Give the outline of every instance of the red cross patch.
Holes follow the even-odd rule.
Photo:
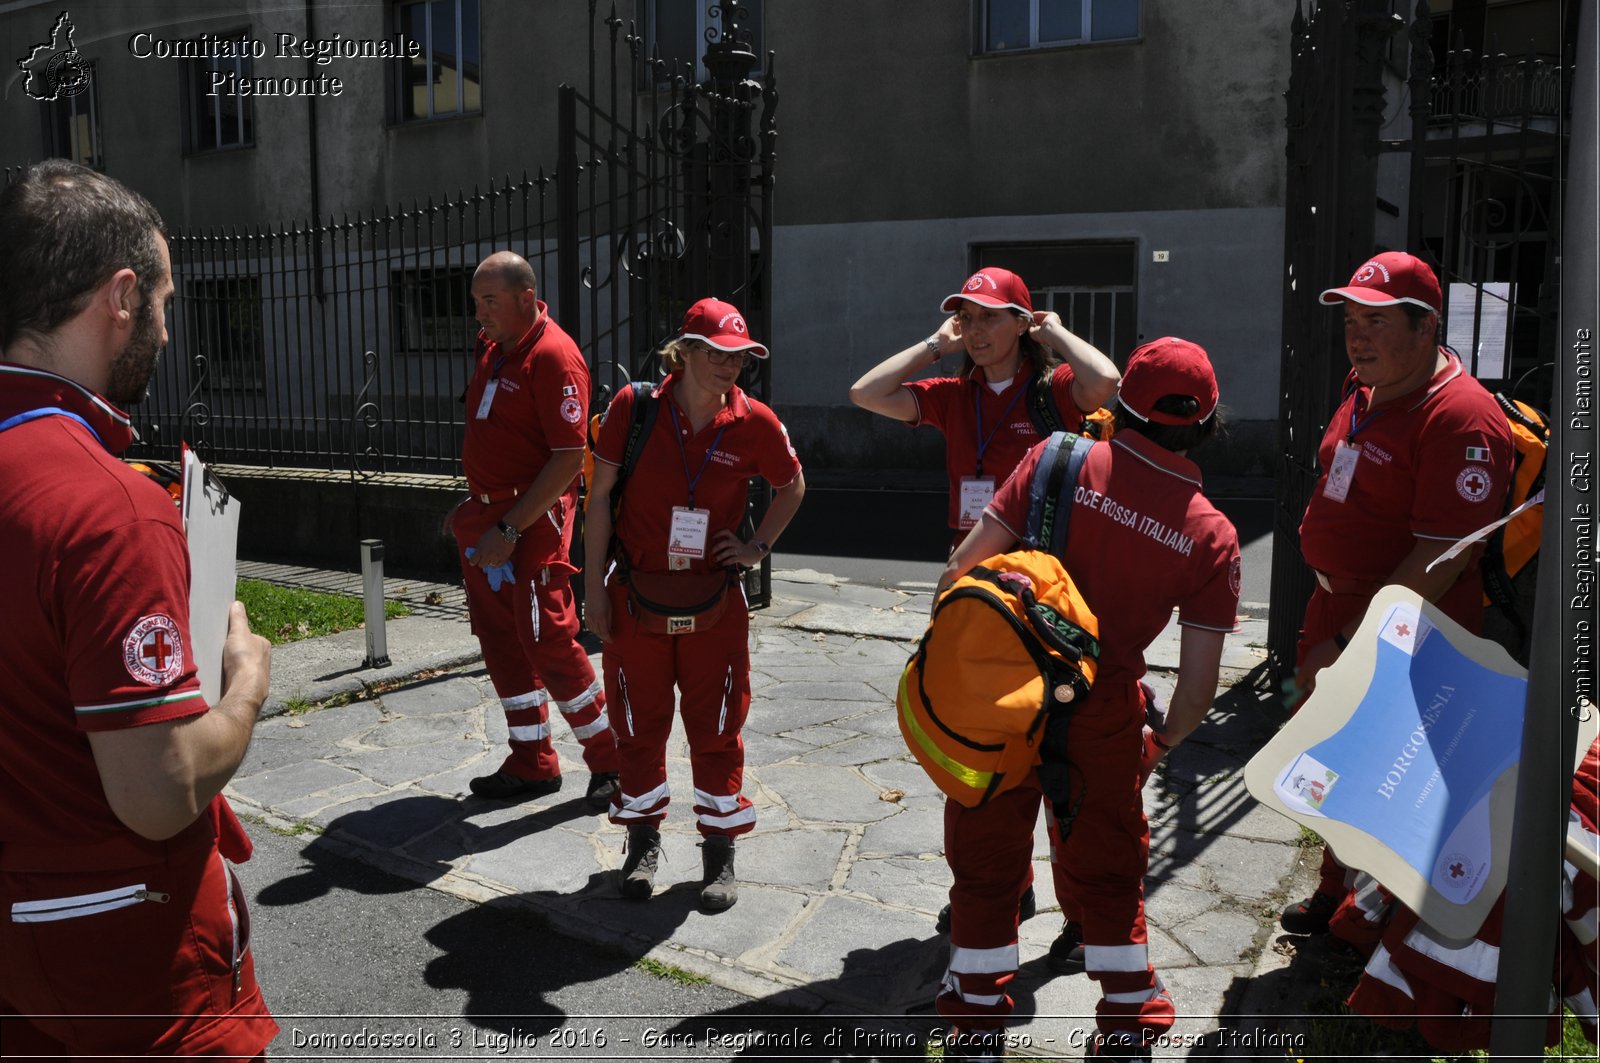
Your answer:
[[[181,674],[184,664],[184,654],[178,626],[171,618],[163,614],[154,614],[140,619],[124,638],[122,646],[125,666],[132,677],[142,683],[152,686],[170,685]]]
[[[1471,502],[1481,502],[1491,493],[1492,481],[1489,471],[1480,465],[1469,465],[1462,470],[1456,479],[1456,488],[1461,497]]]

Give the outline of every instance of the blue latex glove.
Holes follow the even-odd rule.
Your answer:
[[[482,570],[490,585],[491,591],[498,592],[503,585],[509,585],[515,582],[515,576],[512,562],[508,559],[500,565]],[[475,548],[469,547],[465,551],[465,555],[470,562],[475,554]]]

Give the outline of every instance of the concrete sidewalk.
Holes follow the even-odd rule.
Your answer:
[[[688,799],[693,790],[680,731],[669,748],[669,783],[676,798],[663,829],[665,858],[651,903],[621,901],[608,872],[621,865],[624,831],[583,809],[586,768],[563,723],[553,725],[568,782],[554,797],[509,806],[468,796],[467,779],[495,769],[504,753],[506,725],[460,608],[438,587],[390,580],[389,593],[433,604],[387,626],[391,669],[363,670],[364,634],[358,631],[276,648],[271,707],[229,792],[240,811],[321,829],[323,844],[448,893],[480,902],[507,897],[540,911],[569,934],[650,955],[776,1007],[869,1014],[928,1013],[948,947],[932,927],[951,880],[942,853],[942,797],[909,755],[898,732],[893,697],[900,671],[928,616],[928,594],[861,586],[809,570],[776,573],[773,606],[752,616],[753,703],[746,729],[746,792],[757,805],[758,826],[738,844],[739,904],[722,914],[697,911],[700,858]],[[1197,1043],[1221,1028],[1260,1035],[1252,1016],[1275,1010],[1260,990],[1286,961],[1275,952],[1276,913],[1305,883],[1299,828],[1247,796],[1241,768],[1281,718],[1274,695],[1263,689],[1266,615],[1249,609],[1225,649],[1222,696],[1205,726],[1175,752],[1144,791],[1152,830],[1148,899],[1151,957],[1179,1006],[1178,1037]],[[1042,824],[1034,848],[1040,914],[1022,927],[1022,971],[1012,990],[1027,1055],[1077,1057],[1100,992],[1085,976],[1054,977],[1042,960],[1059,927]],[[1169,694],[1179,648],[1175,623],[1149,653],[1153,684]],[[312,582],[305,570],[241,565],[242,574],[286,582]],[[306,712],[281,710],[331,698],[355,700]]]

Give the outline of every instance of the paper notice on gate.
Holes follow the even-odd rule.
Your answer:
[[[189,629],[192,653],[203,695],[209,704],[215,704],[222,694],[222,652],[228,628],[230,606],[235,597],[239,502],[186,446],[183,453],[183,484],[182,509],[189,547],[191,569]]]

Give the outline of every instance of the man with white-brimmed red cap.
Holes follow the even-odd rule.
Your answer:
[[[748,611],[739,570],[760,565],[797,510],[806,489],[800,463],[780,420],[767,405],[745,394],[737,382],[748,359],[769,357],[736,307],[719,299],[702,299],[687,311],[681,333],[660,354],[669,374],[647,397],[623,388],[611,405],[600,428],[585,536],[587,617],[590,629],[604,641],[603,668],[621,760],[620,789],[611,801],[610,820],[627,829],[627,854],[617,877],[619,893],[632,900],[649,900],[662,851],[660,828],[671,800],[665,766],[676,692],[692,769],[694,823],[702,839],[701,909],[721,912],[737,902],[734,840],[755,827],[755,808],[742,790],[744,759],[742,728],[751,704]],[[741,537],[752,478],[758,475],[776,490],[758,526]],[[642,400],[660,405],[647,431],[633,414]],[[633,459],[614,506],[612,499],[627,458]],[[636,422],[643,438],[631,441]]]
[[[1166,336],[1139,347],[1129,358],[1115,408],[1115,436],[1092,446],[1081,467],[1062,561],[1099,621],[1100,661],[1094,689],[1069,720],[1066,742],[1071,808],[1058,811],[1052,862],[1067,884],[1060,897],[1069,928],[1082,936],[1086,970],[1103,990],[1090,1054],[1110,1058],[1150,1058],[1149,1045],[1175,1021],[1174,1002],[1149,962],[1142,885],[1148,862],[1149,834],[1141,797],[1142,784],[1157,761],[1198,727],[1215,698],[1224,636],[1235,628],[1241,574],[1237,532],[1203,495],[1200,472],[1186,454],[1219,431],[1218,386],[1206,351],[1190,341]],[[1006,989],[1018,966],[1016,903],[1026,883],[1041,792],[1031,782],[1004,793],[975,809],[946,804],[946,855],[953,869],[951,959],[936,1006],[962,1036],[970,1058],[981,1055],[985,1037],[994,1042],[1013,1006]],[[1047,548],[1029,522],[1031,489],[1046,442],[1030,450],[953,555],[940,581],[941,590],[986,557],[1024,545]],[[1176,607],[1182,629],[1179,673],[1163,732],[1148,727],[1144,651],[1163,630]]]
[[[1297,649],[1296,689],[1301,700],[1314,686],[1318,672],[1335,661],[1360,623],[1376,590],[1397,583],[1415,590],[1469,630],[1481,630],[1483,593],[1477,548],[1426,570],[1449,545],[1499,516],[1511,482],[1512,444],[1506,417],[1488,391],[1468,373],[1457,355],[1437,344],[1441,290],[1433,270],[1419,258],[1403,252],[1383,252],[1358,267],[1347,285],[1322,292],[1321,303],[1343,308],[1346,353],[1352,366],[1342,403],[1332,416],[1317,455],[1321,473],[1300,526],[1300,550],[1318,581],[1307,607]],[[1291,933],[1323,933],[1345,892],[1345,870],[1325,850],[1321,880],[1314,895],[1284,910],[1281,925]]]

